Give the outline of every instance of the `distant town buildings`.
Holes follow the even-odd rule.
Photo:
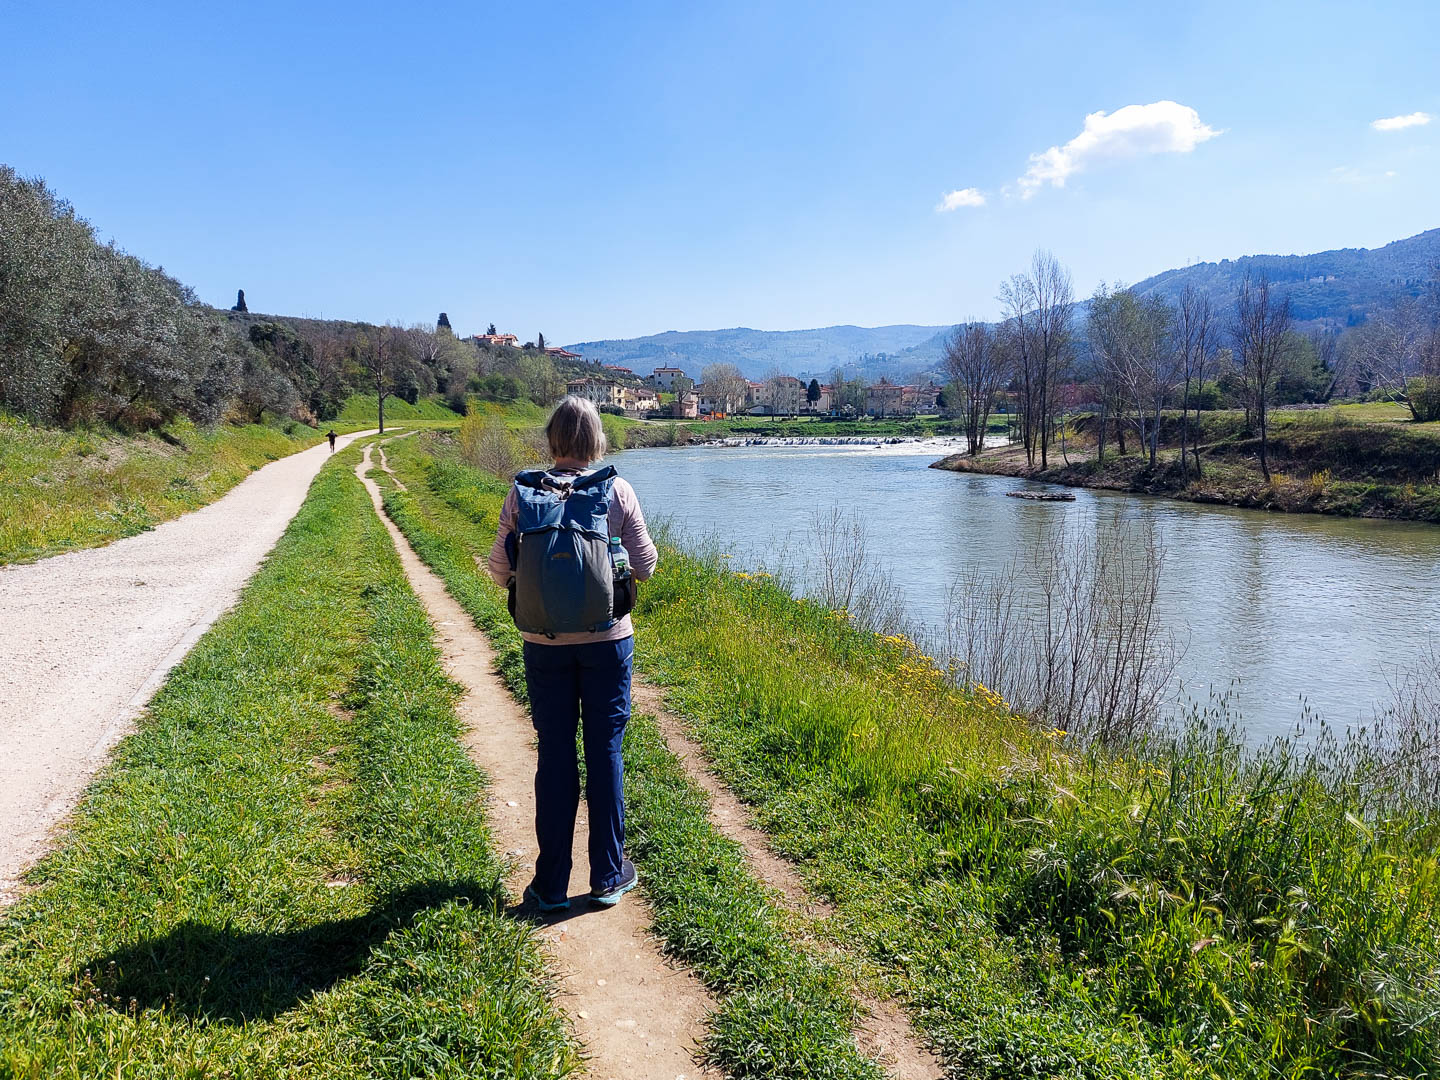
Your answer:
[[[513,334],[487,333],[472,336],[470,340],[481,346],[520,348],[518,337]],[[580,361],[584,358],[578,353],[571,352],[563,348],[547,346],[543,350],[545,354],[555,359],[573,361]]]
[[[745,414],[769,416],[813,416],[866,415],[878,418],[911,416],[936,413],[942,389],[934,383],[900,385],[883,378],[865,389],[863,398],[842,406],[833,384],[818,384],[819,397],[811,402],[809,381],[789,375],[774,375],[758,382],[732,376],[715,385],[693,385],[683,369],[671,366],[656,367],[641,386],[634,386],[635,372],[621,365],[603,365],[598,374],[572,380],[566,387],[569,392],[631,415],[659,415],[679,419]],[[675,395],[663,404],[658,397],[661,392]],[[558,354],[564,350],[546,350]]]
[[[622,410],[628,414],[641,414],[659,410],[660,402],[655,392],[647,387],[635,387],[602,377],[585,377],[572,380],[566,386],[567,393],[594,401],[598,407],[610,407]]]
[[[794,377],[781,375],[762,381],[744,381],[742,390],[712,387],[702,383],[694,388],[698,398],[698,411],[701,416],[744,412],[756,415],[828,416],[841,415],[842,408],[836,399],[835,387],[830,384],[819,384],[819,398],[813,402],[809,400],[809,382]],[[883,379],[866,389],[863,406],[842,409],[848,416],[856,412],[875,417],[909,416],[935,413],[942,388],[932,383],[899,385]]]

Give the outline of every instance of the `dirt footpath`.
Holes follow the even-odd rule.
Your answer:
[[[0,905],[14,898],[19,874],[46,849],[52,828],[69,812],[115,742],[125,733],[166,674],[234,600],[298,511],[312,480],[331,452],[324,443],[261,467],[215,503],[149,530],[102,547],[56,556],[33,564],[0,568],[0,857]],[[339,438],[342,446],[368,432]]]
[[[576,868],[572,908],[547,919],[542,931],[562,993],[561,1000],[586,1048],[589,1075],[599,1080],[690,1080],[714,1075],[699,1068],[693,1054],[713,1001],[695,976],[668,963],[648,930],[650,917],[640,896],[633,892],[612,909],[596,909],[589,904],[586,876],[588,832],[583,803],[574,841]],[[534,832],[534,733],[527,714],[513,699],[494,670],[494,657],[488,641],[381,509],[379,488],[364,476],[370,464],[370,449],[357,470],[393,540],[408,578],[434,624],[447,671],[466,691],[458,709],[470,755],[488,776],[488,818],[495,840],[512,863],[506,886],[517,897],[532,875],[536,851]]]

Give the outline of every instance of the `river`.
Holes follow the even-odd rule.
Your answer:
[[[1257,741],[1292,731],[1305,712],[1339,726],[1362,722],[1389,698],[1389,678],[1419,661],[1440,625],[1440,527],[1425,524],[1264,513],[1101,491],[1076,490],[1074,503],[1038,503],[1003,496],[1023,484],[1011,479],[928,469],[928,464],[956,448],[911,443],[877,448],[852,446],[692,447],[637,450],[611,459],[639,493],[648,517],[668,519],[682,538],[718,540],[739,566],[773,563],[783,550],[792,565],[801,559],[814,511],[837,507],[858,513],[868,525],[870,551],[900,585],[910,617],[932,627],[945,618],[948,585],[966,570],[1001,571],[1016,554],[1034,551],[1060,524],[1090,531],[1115,523],[1139,538],[1148,533],[1164,548],[1160,616],[1183,650],[1174,698],[1202,702],[1226,690],[1249,738]]]

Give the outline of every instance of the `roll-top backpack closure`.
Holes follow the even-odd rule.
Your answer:
[[[513,573],[510,589],[510,609],[519,630],[551,636],[561,633],[603,631],[613,625],[615,597],[608,518],[616,472],[612,465],[571,480],[558,478],[546,471],[536,470],[517,474],[514,486],[516,498],[515,546],[511,556]]]

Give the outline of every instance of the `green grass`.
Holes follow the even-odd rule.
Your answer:
[[[144,530],[215,500],[261,465],[320,442],[322,433],[294,422],[282,425],[222,425],[203,430],[184,420],[173,424],[158,434],[124,435],[104,429],[69,430],[39,427],[0,413],[0,564],[29,561],[64,551],[100,545]]]
[[[385,403],[385,416],[387,427],[393,422],[412,421],[434,421],[446,424],[459,424],[460,417],[439,400],[432,398],[422,398],[414,405],[397,396],[388,396]],[[354,394],[345,400],[337,416],[339,422],[354,425],[374,426],[379,411],[375,394]]]
[[[747,869],[740,847],[721,836],[709,821],[706,796],[687,779],[650,718],[636,715],[625,738],[629,847],[642,872],[642,887],[656,915],[655,928],[670,955],[693,967],[722,1002],[711,1020],[704,1048],[709,1061],[737,1080],[878,1080],[879,1070],[857,1052],[854,1041],[855,1008],[848,978],[832,961],[805,948],[794,933],[793,918],[782,913]],[[388,491],[385,507],[420,555],[446,582],[448,589],[496,645],[499,670],[518,699],[526,700],[520,639],[506,611],[503,593],[476,567],[475,558],[487,552],[506,485],[448,459],[433,460],[416,438],[389,447],[386,454],[410,492]]]
[[[83,802],[59,849],[32,872],[33,890],[0,916],[0,1077],[556,1077],[578,1068],[577,1047],[556,1007],[532,932],[503,913],[504,896],[479,802],[483,782],[458,741],[454,686],[443,672],[423,610],[409,589],[388,538],[351,470],[358,455],[351,449],[324,467],[300,512],[233,612],[217,623],[169,678],[135,734],[124,741]]]
[[[946,1054],[956,1077],[1420,1077],[1440,1067],[1440,821],[1431,807],[1376,799],[1374,766],[1361,751],[1322,763],[1284,748],[1248,755],[1211,722],[1200,722],[1177,744],[1123,757],[1066,750],[1064,734],[1036,731],[990,695],[957,691],[905,640],[864,634],[835,613],[797,600],[768,583],[668,550],[660,574],[641,591],[637,655],[650,677],[666,685],[724,779],[752,805],[760,823],[839,913],[828,929],[837,946],[858,950]],[[447,462],[432,470],[433,495],[457,510],[445,542],[456,547],[450,587],[464,580],[471,552],[485,549],[499,483]],[[423,445],[400,450],[416,467]],[[496,605],[487,620],[504,629],[504,614]]]

